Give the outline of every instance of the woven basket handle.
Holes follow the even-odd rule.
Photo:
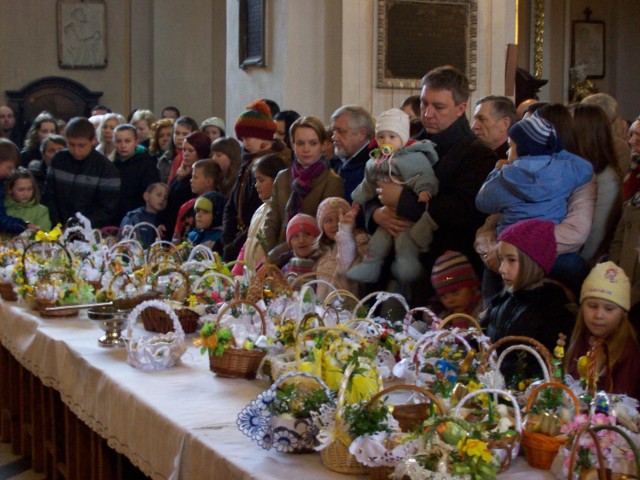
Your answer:
[[[327,308],[336,298],[340,301],[347,299],[353,300],[356,305],[359,301],[358,298],[351,292],[347,290],[338,288],[338,289],[333,290],[329,293],[325,299],[323,304],[323,308]]]
[[[152,288],[155,291],[157,287],[158,279],[162,277],[167,276],[171,274],[176,273],[182,278],[186,288],[186,294],[185,298],[191,294],[191,286],[189,278],[187,274],[183,271],[178,268],[167,268],[156,273],[153,277],[151,282]]]
[[[437,407],[441,415],[445,415],[445,410],[440,399],[439,399],[429,391],[423,388],[419,387],[415,385],[407,384],[400,385],[396,385],[388,387],[382,390],[373,397],[371,399],[368,403],[367,407],[371,406],[378,400],[384,396],[395,391],[402,390],[408,390],[416,392],[420,394],[433,402]]]
[[[467,394],[458,402],[453,413],[454,417],[460,417],[462,408],[466,403],[466,402],[475,397],[482,394],[492,394],[501,396],[509,400],[513,405],[515,414],[516,430],[520,435],[522,432],[522,420],[520,408],[518,402],[512,394],[504,390],[489,388],[484,389],[480,389]]]
[[[126,226],[123,230],[123,234],[124,238],[129,239],[135,239],[135,235],[138,230],[143,227],[148,227],[154,230],[156,234],[156,239],[159,239],[161,236],[158,228],[153,224],[149,222],[140,222],[134,225],[130,225]]]
[[[416,364],[416,369],[419,371],[422,366],[420,362],[425,349],[436,341],[441,341],[447,337],[451,337],[462,344],[468,353],[472,348],[466,339],[458,333],[446,330],[442,331],[438,330],[426,332],[416,343],[414,347],[414,360]],[[427,342],[433,338],[434,342]]]
[[[406,311],[411,310],[405,298],[401,295],[384,291],[377,291],[369,294],[362,298],[354,308],[352,312],[352,317],[358,317],[357,313],[360,308],[365,305],[368,300],[372,298],[376,299],[374,303],[368,311],[366,317],[366,318],[370,318],[373,314],[378,306],[389,299],[395,299],[401,304]]]
[[[568,478],[573,478],[580,438],[586,433],[590,435],[594,443],[598,462],[599,479],[604,479],[608,478],[606,474],[605,463],[599,439],[595,431],[587,427],[579,430],[576,434],[571,448],[568,469]]]
[[[151,265],[159,262],[159,259],[163,259],[167,263],[180,265],[182,262],[178,248],[170,242],[165,240],[158,240],[150,246],[147,252],[147,264]]]
[[[315,312],[310,312],[305,314],[298,324],[296,330],[296,338],[301,331],[305,331],[315,327],[308,327],[308,322],[315,319],[318,323],[318,327],[324,327],[325,325],[322,317]]]
[[[341,325],[348,328],[350,325],[355,325],[357,329],[357,324],[364,323],[370,325],[374,327],[378,335],[382,333],[382,327],[377,323],[369,318],[352,318]]]
[[[25,248],[22,253],[22,264],[25,271],[25,279],[28,285],[30,284],[28,275],[26,273],[26,263],[27,255],[30,250],[34,249],[35,246],[48,244],[53,246],[54,245],[60,248],[64,253],[66,257],[69,267],[73,266],[73,261],[71,255],[64,245],[57,241],[41,241],[39,242],[33,242],[28,245]]]
[[[265,263],[256,271],[249,285],[246,299],[251,302],[256,303],[263,298],[264,287],[267,282],[268,277],[270,277],[277,287],[285,291],[289,289],[289,285],[282,271],[274,265],[267,263]]]
[[[201,254],[205,257],[206,260],[210,261],[214,261],[215,257],[211,248],[203,244],[198,245],[194,246],[189,255],[187,259],[187,262],[195,261],[196,255]]]
[[[258,314],[261,321],[261,334],[264,335],[266,334],[266,323],[265,314],[263,310],[254,303],[250,301],[242,299],[238,299],[227,303],[221,308],[217,315],[216,319],[216,323],[218,326],[221,319],[227,311],[234,307],[242,305],[246,305],[251,307],[255,309]]]
[[[294,290],[298,288],[302,288],[305,284],[310,284],[321,283],[329,285],[333,291],[338,288],[344,288],[340,281],[335,277],[329,274],[315,271],[310,271],[297,276],[291,281],[291,288]]]
[[[353,330],[346,328],[342,326],[330,327],[326,327],[317,327],[306,330],[298,330],[295,348],[296,361],[297,365],[301,365],[301,344],[304,336],[309,335],[316,333],[323,332],[332,332],[336,334],[346,334],[351,335],[357,338],[359,342],[365,342],[364,338],[359,334]]]
[[[539,393],[544,389],[548,387],[559,388],[563,390],[568,393],[573,403],[575,413],[578,414],[580,411],[580,406],[579,401],[573,391],[563,384],[556,382],[546,382],[539,385],[533,389],[527,400],[525,409],[527,413],[529,413],[534,401]]]
[[[535,354],[531,349],[524,349],[533,355],[549,374],[544,378],[548,378],[553,370],[552,363],[552,356],[548,349],[540,342],[533,338],[526,336],[506,336],[491,344],[491,345],[483,357],[483,367],[490,368],[493,367],[487,364],[490,357],[493,352],[497,351],[498,348],[507,343],[513,343],[517,342],[521,344],[527,344],[535,350]],[[505,350],[499,357],[499,359],[503,358]]]
[[[108,284],[108,286],[107,290],[112,290],[113,285],[115,281],[118,277],[124,277],[124,281],[123,286],[125,286],[132,283],[131,277],[128,274],[128,273],[123,270],[120,271],[115,273],[111,278]]]
[[[496,368],[500,368],[504,359],[510,352],[515,351],[525,351],[531,354],[538,362],[542,370],[545,382],[549,382],[552,380],[551,377],[551,365],[547,363],[537,351],[532,347],[525,345],[514,345],[506,348],[498,357],[496,364]]]
[[[414,313],[426,313],[429,318],[430,318],[432,323],[438,324],[441,320],[432,310],[426,307],[417,307],[407,311],[407,312],[403,319],[403,333],[407,334],[410,326],[415,320]]]
[[[315,380],[329,398],[331,395],[331,390],[321,378],[313,374],[306,372],[294,371],[285,374],[279,377],[272,385],[270,389],[275,392],[282,383],[286,380],[292,378],[301,377],[310,379]]]
[[[177,337],[182,338],[185,336],[184,331],[177,315],[173,309],[161,301],[155,300],[148,300],[143,302],[130,312],[127,318],[127,329],[129,338],[132,338],[133,329],[139,316],[142,311],[148,308],[156,308],[162,311],[168,315],[172,321],[174,331]]]
[[[215,278],[221,280],[223,284],[225,282],[230,285],[234,287],[234,280],[226,275],[213,271],[212,271],[203,275],[196,280],[192,287],[192,292],[198,292],[201,286],[204,281],[211,278]]]
[[[328,281],[324,279],[314,279],[306,282],[301,286],[299,292],[302,299],[309,290],[313,292],[315,297],[315,290],[312,288],[316,285],[324,285],[329,288],[329,291],[333,291],[337,290],[336,286],[335,286]],[[294,288],[292,283],[292,289]]]
[[[469,315],[462,313],[453,313],[442,320],[437,329],[440,330],[444,329],[448,324],[454,320],[458,319],[462,319],[468,321],[478,332],[482,332],[482,328],[478,322],[475,318]]]
[[[628,434],[621,428],[615,425],[597,425],[599,426],[590,427],[590,430],[596,432],[603,430],[609,430],[614,431],[624,438],[624,439],[632,450],[635,459],[636,471],[636,479],[640,474],[640,452],[638,446]]]

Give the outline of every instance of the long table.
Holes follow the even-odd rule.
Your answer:
[[[19,304],[2,302],[0,306],[0,342],[20,364],[46,386],[54,389],[71,412],[102,438],[117,452],[124,455],[146,475],[154,479],[257,479],[264,480],[288,478],[309,480],[355,478],[324,469],[319,454],[290,455],[264,450],[244,436],[236,427],[235,420],[238,412],[268,385],[261,382],[216,377],[209,369],[208,358],[190,345],[178,366],[167,370],[148,372],[135,369],[126,363],[126,351],[122,349],[106,349],[98,346],[97,339],[103,333],[82,312],[78,317],[43,319]],[[509,471],[498,477],[508,479],[546,480],[554,478],[549,472],[532,469],[520,456]]]

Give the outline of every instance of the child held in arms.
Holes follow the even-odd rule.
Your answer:
[[[427,252],[433,237],[433,231],[438,227],[428,213],[428,201],[437,193],[438,181],[433,171],[433,166],[438,159],[433,143],[427,140],[416,142],[409,139],[410,124],[408,115],[399,109],[392,109],[381,113],[376,122],[376,140],[379,147],[371,152],[372,158],[367,162],[364,179],[352,194],[352,200],[362,205],[376,197],[378,182],[393,182],[408,185],[417,194],[420,201],[425,204],[425,210],[420,219],[408,230],[395,237],[382,228],[378,228],[369,241],[369,252],[360,263],[352,267],[347,274],[350,279],[360,282],[375,282],[379,278],[384,259],[395,246],[395,260],[391,267],[393,276],[401,283],[413,282],[423,273],[419,256],[421,252]]]

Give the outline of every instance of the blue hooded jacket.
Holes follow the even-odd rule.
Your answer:
[[[568,198],[573,191],[591,180],[593,176],[593,167],[589,162],[565,150],[549,155],[540,155],[517,158],[512,164],[503,166],[501,170],[495,169],[490,173],[476,197],[476,207],[482,212],[488,214],[500,213],[497,227],[498,234],[508,226],[526,219],[550,220],[557,224],[566,217]]]

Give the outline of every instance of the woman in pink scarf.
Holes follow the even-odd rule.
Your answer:
[[[322,146],[328,136],[319,118],[309,116],[300,118],[293,123],[290,130],[290,136],[295,157],[292,167],[280,172],[273,184],[272,207],[266,218],[264,230],[269,254],[269,260],[273,263],[277,263],[278,256],[288,250],[285,233],[288,220],[298,213],[303,213],[314,216],[321,201],[328,197],[344,197],[344,181],[330,168],[322,153]]]

